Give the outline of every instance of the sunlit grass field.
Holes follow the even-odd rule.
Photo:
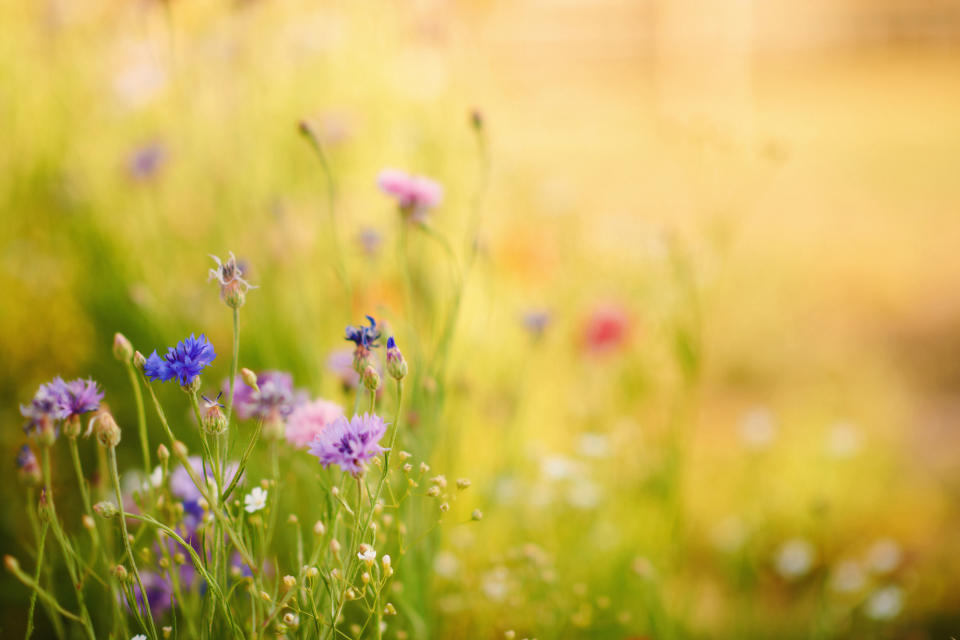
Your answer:
[[[25,438],[18,408],[52,375],[95,377],[126,436],[118,450],[121,472],[140,463],[127,375],[110,354],[114,333],[123,332],[144,355],[202,331],[218,349],[209,386],[228,378],[233,325],[206,272],[230,250],[247,264],[252,289],[240,316],[240,366],[291,371],[297,387],[350,408],[355,400],[329,363],[345,346],[343,329],[373,314],[395,333],[411,366],[401,446],[442,474],[472,481],[442,516],[410,508],[424,535],[401,557],[386,638],[947,638],[960,634],[960,404],[960,309],[959,50],[946,46],[891,46],[767,53],[714,43],[690,48],[651,43],[648,13],[620,3],[533,3],[179,2],[4,3],[0,8],[0,400],[3,496],[0,548],[31,568],[34,543],[14,459]],[[431,177],[445,189],[427,232],[404,221],[376,181],[385,166]],[[309,513],[316,501],[313,458],[286,452],[279,516]],[[29,589],[6,573],[0,586],[0,637],[23,636]],[[78,530],[82,511],[68,464],[54,459],[54,484],[65,529]],[[161,396],[191,449],[200,446],[180,391],[161,388]],[[56,637],[40,609],[34,637]],[[83,460],[96,467],[94,445],[81,441]],[[162,429],[151,416],[147,427],[159,443]]]

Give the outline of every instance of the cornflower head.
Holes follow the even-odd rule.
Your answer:
[[[303,448],[309,445],[312,440],[339,418],[344,415],[343,409],[336,403],[322,399],[317,399],[298,406],[291,412],[286,421],[285,434],[286,440],[292,445],[299,448]]]
[[[211,435],[218,435],[224,432],[227,427],[227,419],[223,411],[224,405],[219,402],[223,392],[219,392],[215,399],[211,399],[206,396],[202,396],[203,404],[201,411],[201,426],[205,432]]]
[[[408,369],[407,364],[401,352],[397,346],[394,337],[388,337],[386,355],[386,368],[390,376],[399,381],[406,376]]]
[[[368,315],[366,317],[369,322],[369,326],[360,325],[356,326],[347,326],[345,333],[345,339],[352,342],[356,345],[354,352],[353,363],[353,368],[358,374],[362,375],[366,367],[370,365],[370,350],[379,346],[377,342],[381,336],[381,331],[377,328],[375,319]]]
[[[69,437],[75,438],[79,435],[81,430],[79,418],[83,414],[96,411],[100,408],[100,404],[104,394],[100,391],[96,382],[91,379],[84,380],[79,378],[65,383],[61,378],[57,377],[53,382],[59,395],[61,403],[67,413],[65,417],[65,434]]]
[[[23,429],[27,434],[33,436],[42,444],[46,446],[52,445],[56,438],[57,434],[56,422],[65,418],[69,415],[69,411],[62,399],[61,382],[54,381],[40,385],[29,404],[20,406],[21,415],[28,419]]]
[[[31,448],[27,445],[23,445],[17,455],[17,461],[18,471],[21,481],[30,486],[35,486],[40,484],[41,480],[41,470],[36,457]]]
[[[145,375],[151,380],[158,380],[165,382],[175,378],[185,390],[194,390],[199,384],[198,378],[203,369],[210,365],[216,356],[213,345],[206,338],[203,333],[198,339],[192,333],[191,336],[181,341],[174,347],[169,348],[167,354],[161,357],[155,351],[146,359],[143,369]]]
[[[412,222],[423,222],[426,218],[427,211],[441,203],[443,196],[443,188],[438,182],[424,177],[411,175],[397,169],[384,169],[379,174],[377,180],[378,187],[387,195],[395,199],[402,216],[406,220]]]
[[[309,453],[317,457],[325,468],[332,464],[337,464],[344,472],[348,472],[358,477],[363,473],[366,463],[386,450],[378,444],[386,432],[386,424],[378,415],[365,413],[361,416],[355,414],[349,422],[345,416],[341,416],[315,436],[309,447]]]
[[[246,270],[242,264],[238,262],[232,251],[227,261],[222,261],[216,256],[210,256],[216,263],[216,267],[209,270],[209,280],[217,280],[220,286],[221,299],[231,308],[238,309],[244,305],[247,291],[256,287],[248,283],[243,277]]]

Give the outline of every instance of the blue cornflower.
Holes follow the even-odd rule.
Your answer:
[[[380,338],[381,334],[380,330],[376,326],[376,321],[370,316],[366,316],[370,324],[369,327],[361,325],[355,326],[348,326],[346,329],[346,340],[354,342],[359,347],[368,348],[377,347],[376,341]]]
[[[336,421],[321,430],[309,445],[309,453],[316,456],[325,468],[332,464],[337,464],[345,472],[358,476],[362,474],[366,463],[384,451],[379,442],[386,432],[387,425],[378,415],[365,413],[363,416],[355,415],[349,422],[345,416],[339,416]]]
[[[144,365],[144,373],[150,379],[165,382],[175,378],[184,387],[189,386],[194,380],[216,357],[213,345],[202,333],[198,339],[193,335],[181,341],[174,347],[169,348],[167,354],[161,358],[155,350],[146,361]]]

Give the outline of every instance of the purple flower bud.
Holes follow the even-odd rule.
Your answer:
[[[388,337],[386,355],[386,368],[390,376],[397,380],[401,380],[407,375],[408,367],[406,362],[401,352],[397,346],[394,337]]]

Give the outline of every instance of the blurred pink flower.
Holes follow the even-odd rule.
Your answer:
[[[443,196],[443,190],[441,185],[435,181],[424,177],[410,175],[402,171],[394,169],[383,169],[378,176],[377,184],[384,193],[395,198],[404,217],[416,222],[422,221],[425,217],[427,211],[441,203]]]
[[[302,448],[307,446],[317,435],[344,413],[342,408],[334,402],[318,399],[299,405],[287,418],[285,435],[288,442],[293,446]]]
[[[584,342],[588,351],[596,353],[605,353],[621,347],[626,341],[629,331],[629,319],[625,310],[618,306],[612,305],[605,305],[594,310],[587,322],[584,331]]]

